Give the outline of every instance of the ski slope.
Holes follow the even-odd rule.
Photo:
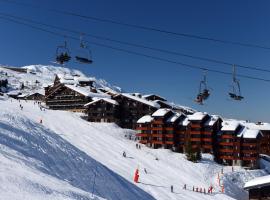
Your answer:
[[[255,177],[265,175],[265,171],[261,170],[249,171],[235,167],[233,173],[230,167],[223,167],[224,175],[220,177],[225,186],[225,194],[221,193],[217,180],[217,175],[223,166],[214,163],[210,155],[203,155],[203,160],[198,163],[193,163],[186,160],[184,155],[163,149],[150,149],[142,145],[142,149],[137,149],[135,141],[129,140],[124,136],[131,134],[131,130],[124,130],[113,124],[97,123],[91,123],[81,119],[81,114],[62,111],[45,110],[41,111],[37,105],[30,101],[26,102],[8,99],[0,99],[0,134],[1,156],[0,167],[1,179],[3,174],[10,174],[4,182],[9,188],[0,192],[9,197],[4,199],[13,199],[14,191],[20,195],[25,195],[25,190],[21,191],[17,184],[29,188],[27,199],[35,199],[36,194],[47,197],[52,193],[54,199],[91,199],[92,190],[97,198],[114,199],[143,199],[173,200],[188,199],[197,199],[204,200],[218,199],[222,200],[233,199],[247,199],[247,193],[242,188],[245,182]],[[214,191],[211,195],[192,192],[192,186],[207,189],[210,185],[214,185]],[[133,176],[137,167],[140,171],[140,183],[133,183]],[[170,192],[170,185],[174,185],[174,193]],[[94,174],[96,174],[94,191],[93,186]],[[124,150],[127,155],[125,159],[122,155]],[[23,110],[19,110],[19,104],[23,105]],[[187,184],[187,190],[183,189],[183,184]],[[9,168],[9,173],[5,173],[6,168]],[[147,173],[143,172],[145,167]],[[7,165],[15,167],[5,167]],[[43,124],[39,123],[41,119]]]

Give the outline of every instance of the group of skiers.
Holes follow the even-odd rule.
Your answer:
[[[194,187],[194,185],[192,191],[197,192],[203,193],[206,194],[206,189],[204,188]],[[207,193],[210,194],[212,194],[213,190],[213,186],[210,186],[208,189]],[[171,193],[175,192],[174,191],[174,187],[172,184],[170,187]],[[184,184],[183,189],[186,190],[187,190],[187,186],[188,185]]]

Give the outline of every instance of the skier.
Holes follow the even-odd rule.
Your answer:
[[[187,190],[186,189],[186,185],[185,183],[183,189]]]
[[[126,157],[126,152],[124,150],[123,155],[123,157]]]
[[[136,142],[136,149],[138,149],[138,144]]]
[[[171,187],[171,193],[173,193],[173,185],[171,185],[170,189]]]
[[[147,171],[145,167],[144,170],[145,174],[147,174]]]

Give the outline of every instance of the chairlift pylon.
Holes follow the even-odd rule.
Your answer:
[[[196,102],[201,105],[203,105],[203,101],[207,100],[210,95],[210,92],[207,86],[206,77],[206,70],[204,73],[203,80],[200,81],[199,88],[199,92],[195,100],[195,102]]]
[[[61,45],[57,46],[56,51],[56,63],[60,64],[61,65],[62,65],[67,62],[69,62],[70,58],[71,60],[70,52],[67,46],[67,42],[65,40],[64,45]]]
[[[241,95],[240,82],[237,78],[236,80],[236,67],[237,66],[233,65],[233,75],[232,73],[233,77],[232,86],[232,91],[228,93],[231,99],[239,101],[241,101],[244,97]]]
[[[92,54],[88,47],[85,44],[83,40],[83,37],[81,33],[80,40],[80,49],[78,51],[76,56],[75,57],[76,61],[77,61],[82,64],[91,64],[93,62],[92,59]]]

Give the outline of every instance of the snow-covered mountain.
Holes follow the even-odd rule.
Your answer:
[[[255,177],[267,174],[262,170],[247,170],[235,166],[233,173],[231,167],[226,167],[216,164],[210,155],[204,154],[201,162],[193,163],[186,160],[185,155],[164,149],[150,149],[142,145],[140,149],[136,148],[136,142],[125,137],[134,131],[122,129],[113,124],[87,122],[81,118],[80,114],[63,111],[47,110],[41,111],[37,105],[30,101],[19,101],[0,95],[0,199],[31,199],[35,200],[46,199],[67,199],[100,200],[104,199],[135,200],[149,200],[153,199],[164,200],[196,199],[204,200],[247,199],[247,193],[242,188],[245,182]],[[43,84],[50,84],[54,78],[54,74],[64,73],[84,75],[79,71],[49,66],[35,66],[25,67],[29,73],[21,73],[2,68],[0,68],[0,76],[5,77],[7,72],[11,90],[19,89],[20,83],[32,83],[26,86],[26,90],[36,90],[41,89]],[[214,188],[213,194],[205,194],[193,191],[193,187],[207,189],[211,184]],[[96,83],[103,87],[108,87],[119,91],[119,87],[113,87],[104,81],[96,79]],[[138,167],[140,174],[139,183],[133,183],[134,172]],[[226,189],[223,194],[217,180],[218,173]],[[173,194],[169,189],[173,185],[174,189]],[[19,109],[19,104],[23,104],[23,110]],[[127,157],[121,156],[125,150]],[[219,174],[223,168],[224,175]],[[186,183],[187,189],[182,189]]]

